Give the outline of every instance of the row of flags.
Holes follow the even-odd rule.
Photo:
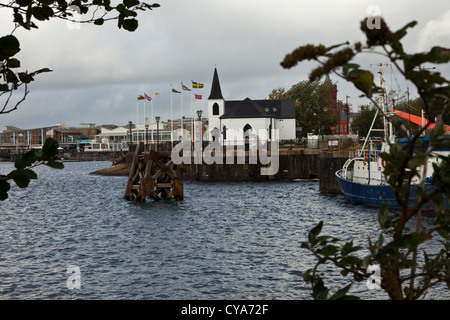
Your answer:
[[[148,96],[145,92],[144,95],[138,95],[137,100],[144,100],[146,99],[150,101],[151,101],[153,96],[154,97],[159,97],[161,95],[158,93],[151,93],[152,97],[150,97],[151,96]]]
[[[192,84],[192,88],[196,89],[203,88],[204,86],[204,84],[197,82],[191,80]],[[192,91],[187,86],[182,83],[181,84],[182,90],[187,91]],[[195,99],[201,100],[202,99],[202,95],[196,94],[194,94]],[[172,87],[172,92],[175,93],[180,93],[182,92],[177,90],[173,88]]]
[[[151,96],[148,96],[145,92],[144,95],[139,95],[137,96],[137,100],[144,100],[146,99],[150,101],[152,100],[152,97],[158,97],[161,95],[158,93],[151,93]],[[203,88],[204,86],[204,84],[197,82],[191,80],[192,84],[192,88],[195,89]],[[181,82],[182,90],[187,91],[192,91],[187,86],[182,83]],[[196,94],[194,94],[194,98],[198,100],[202,100],[202,95]],[[181,91],[179,91],[172,87],[172,93],[181,93]]]

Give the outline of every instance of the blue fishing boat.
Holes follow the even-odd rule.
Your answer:
[[[387,120],[384,116],[384,129],[374,129],[372,128],[378,113],[378,108],[372,125],[367,135],[362,148],[353,156],[346,161],[341,170],[338,170],[335,174],[340,186],[341,191],[346,199],[354,203],[378,207],[385,206],[389,208],[401,208],[396,199],[394,192],[391,187],[387,182],[384,173],[384,160],[379,156],[383,152],[388,152],[391,144],[396,142],[405,144],[409,142],[408,138],[396,139],[393,130],[392,122]],[[426,192],[430,192],[434,188],[431,184],[431,178],[433,174],[433,164],[441,165],[442,160],[439,156],[449,156],[450,150],[435,150],[428,158],[427,164],[418,168],[419,175],[412,180],[408,205],[412,207],[418,198],[417,190],[420,185],[424,186]],[[398,114],[397,110],[388,110],[384,101],[384,95],[382,95],[380,105],[385,115],[390,116]],[[375,130],[384,131],[383,139],[370,139],[370,133]],[[433,203],[427,203],[422,210],[434,210]],[[428,136],[421,136],[425,148],[428,143]],[[382,71],[380,71],[381,79],[381,86],[383,89],[383,84]],[[449,208],[448,201],[443,204]]]

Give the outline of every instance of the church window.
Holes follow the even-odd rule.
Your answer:
[[[214,103],[213,108],[213,115],[219,115],[219,105],[216,103]]]

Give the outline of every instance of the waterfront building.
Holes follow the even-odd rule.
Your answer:
[[[0,148],[6,150],[24,150],[33,148],[37,149],[41,149],[44,144],[47,137],[47,132],[58,127],[56,126],[43,127],[31,129],[23,129],[13,126],[6,126],[6,130],[0,130]]]
[[[213,130],[220,130],[221,136],[225,142],[227,139],[227,131],[232,130],[235,132],[240,129],[245,137],[249,130],[259,135],[262,131],[264,136],[258,136],[262,140],[272,140],[272,129],[279,131],[278,141],[285,140],[292,140],[296,138],[295,103],[294,99],[270,100],[253,100],[249,98],[242,100],[225,100],[222,93],[217,70],[216,68],[214,72],[210,95],[208,99],[208,129],[212,140]]]

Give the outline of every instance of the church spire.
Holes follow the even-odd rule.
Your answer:
[[[211,93],[208,99],[223,99],[222,93],[221,91],[220,84],[217,71],[217,68],[215,68],[214,73],[213,80],[211,88]]]

